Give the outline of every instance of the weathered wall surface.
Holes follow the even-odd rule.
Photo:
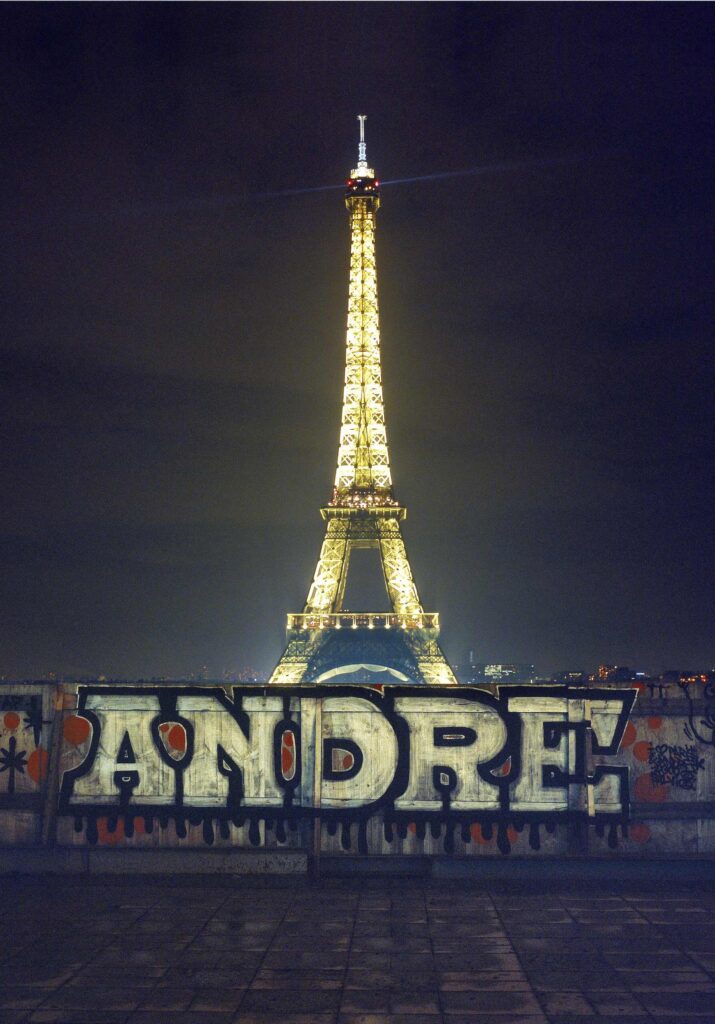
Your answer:
[[[0,845],[29,845],[41,842],[49,769],[49,750],[55,719],[54,705],[57,695],[55,687],[44,684],[0,684]],[[54,732],[59,728],[55,723]]]
[[[169,685],[96,685],[0,684],[0,846],[181,848],[200,847],[291,849],[347,854],[486,856],[512,853],[532,856],[689,857],[715,854],[715,692],[700,684],[640,689],[548,686],[502,687],[496,695],[477,688],[402,687],[328,687],[278,688]]]

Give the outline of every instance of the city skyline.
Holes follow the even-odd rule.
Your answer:
[[[318,508],[328,498],[340,417],[347,248],[341,189],[354,149],[354,114],[367,111],[370,152],[384,187],[378,248],[386,409],[396,487],[410,510],[405,537],[426,606],[440,608],[444,646],[452,662],[473,646],[481,662],[533,662],[547,673],[601,662],[666,669],[712,667],[711,388],[706,375],[707,309],[705,107],[711,78],[695,10],[514,10],[426,4],[423,10],[385,10],[351,50],[359,19],[354,11],[286,11],[295,53],[258,8],[159,11],[47,7],[2,12],[8,42],[2,64],[16,108],[6,127],[8,189],[2,215],[9,247],[3,358],[8,493],[1,615],[6,676],[172,677],[248,662],[268,673],[280,654],[286,613],[301,605],[322,534]]]

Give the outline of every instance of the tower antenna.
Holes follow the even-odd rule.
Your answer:
[[[367,115],[356,115],[360,125],[360,137],[359,141],[358,164],[367,164],[366,157],[365,126],[365,122],[367,118]]]

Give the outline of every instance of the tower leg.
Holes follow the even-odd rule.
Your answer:
[[[426,684],[451,685],[458,685],[458,681],[443,652],[436,638],[429,636],[427,630],[413,631],[407,630],[405,634],[405,640],[415,656],[420,671]]]
[[[416,587],[412,575],[399,523],[396,518],[378,521],[378,527],[380,554],[387,590],[392,607],[397,614],[420,615],[422,609]]]
[[[313,581],[310,588],[305,608],[306,613],[326,613],[339,609],[344,592],[347,573],[348,546],[346,525],[337,519],[330,519],[328,523]]]

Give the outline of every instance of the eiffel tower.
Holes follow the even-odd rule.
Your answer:
[[[438,614],[423,611],[400,530],[407,511],[394,497],[387,444],[382,387],[375,242],[376,214],[380,204],[379,183],[367,162],[364,129],[365,115],[359,115],[360,134],[357,167],[351,171],[345,194],[351,237],[345,378],[337,470],[331,501],[320,510],[327,527],[314,577],[302,614],[288,614],[286,646],[269,682],[275,684],[364,682],[404,682],[455,685],[456,679],[438,643]],[[351,552],[359,548],[377,548],[391,611],[380,613],[346,611],[343,606]]]

